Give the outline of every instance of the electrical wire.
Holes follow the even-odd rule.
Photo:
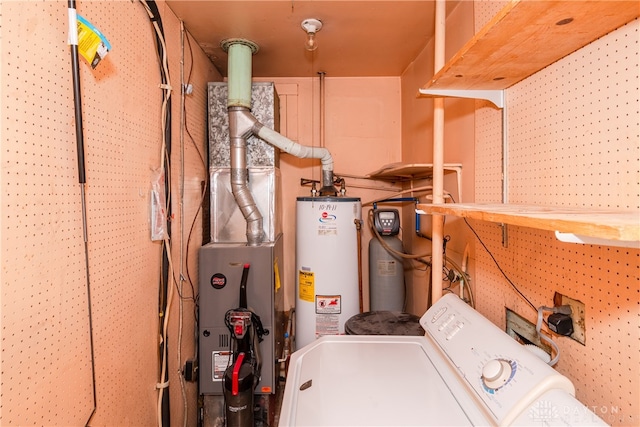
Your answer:
[[[173,298],[174,286],[168,286],[167,304],[164,313],[161,342],[162,346],[161,370],[160,375],[160,381],[161,381],[165,378],[167,371],[167,366],[168,352],[166,343],[167,339],[167,333],[170,315],[170,309]],[[163,426],[162,417],[162,404],[164,389],[168,387],[170,381],[166,380],[165,382],[159,382],[157,385],[158,391],[158,412],[157,414],[159,427]],[[163,241],[168,256],[169,270],[173,277],[173,267],[171,255],[171,245],[167,236]]]
[[[562,309],[559,307],[548,307],[542,306],[537,309],[537,316],[536,331],[539,337],[547,343],[554,349],[556,354],[555,357],[548,362],[548,365],[553,366],[557,363],[560,357],[560,350],[556,343],[545,335],[541,333],[541,328],[543,321],[543,311],[550,311],[555,313]]]
[[[185,381],[182,369],[182,342],[184,321],[183,317],[184,311],[184,299],[182,298],[184,277],[183,271],[184,265],[184,202],[185,168],[184,162],[185,158],[184,137],[185,108],[184,110],[185,98],[184,69],[184,22],[180,20],[180,42],[181,46],[180,65],[180,80],[181,84],[180,99],[181,108],[180,121],[180,266],[178,290],[179,294],[179,315],[178,336],[176,358],[177,356],[177,373],[179,380],[183,405],[183,427],[187,427],[187,418],[188,406],[185,385]]]
[[[434,188],[431,186],[420,186],[422,187],[417,187],[404,190],[401,191],[391,195],[369,201],[362,204],[362,206],[367,206],[376,203],[408,193],[412,192],[432,190]],[[445,193],[448,194],[450,193]]]
[[[191,288],[193,301],[196,306],[195,318],[197,321],[197,311],[198,299],[193,280],[190,273],[189,252],[190,243],[191,241],[197,220],[202,210],[202,207],[209,187],[209,183],[207,169],[207,165],[204,157],[194,138],[190,132],[186,118],[187,117],[186,102],[183,106],[183,113],[185,118],[184,123],[184,130],[197,153],[201,161],[206,178],[204,182],[205,184],[202,189],[201,196],[199,201],[197,210],[194,216],[188,235],[186,245],[185,254],[186,272],[187,278]],[[186,42],[189,49],[191,61],[187,78],[185,84],[188,85],[191,83],[191,76],[193,69],[193,53],[189,37],[187,32]],[[188,299],[182,295],[179,297]],[[197,356],[197,351],[195,353]]]
[[[466,217],[462,217],[464,221],[488,254],[500,272],[515,292],[536,312],[538,311],[535,305],[522,293],[518,287],[508,276],[502,268],[492,253],[476,231],[471,225],[468,221]],[[451,196],[452,201],[455,203],[455,199]]]
[[[181,21],[181,113],[180,121],[181,125],[180,138],[181,146],[180,150],[181,154],[181,210],[180,263],[181,269],[178,282],[174,277],[173,279],[179,299],[179,316],[177,365],[183,403],[183,426],[186,427],[188,419],[188,404],[184,374],[182,370],[183,365],[182,358],[183,325],[184,315],[184,301],[194,301],[194,340],[195,344],[193,358],[197,358],[198,352],[198,335],[197,331],[198,317],[198,301],[194,284],[189,271],[190,259],[189,249],[196,223],[201,211],[208,187],[208,181],[206,180],[202,190],[196,212],[191,223],[185,245],[184,238],[184,187],[185,173],[184,169],[185,151],[184,138],[186,134],[196,151],[202,164],[206,176],[207,175],[206,164],[201,151],[189,130],[187,123],[187,113],[185,95],[187,87],[191,84],[191,78],[193,70],[194,57],[189,35],[184,26],[184,22]],[[185,40],[189,51],[189,69],[186,79],[184,74],[185,52]],[[183,284],[186,279],[191,289],[191,296],[185,295]],[[185,267],[186,277],[182,272]]]
[[[507,275],[499,264],[495,257],[482,240],[478,234],[475,230],[470,224],[466,218],[463,218],[465,222],[470,229],[476,237],[480,243],[489,255],[500,272],[515,292],[537,313],[537,309],[533,303],[521,292],[517,286]]]
[[[198,300],[194,284],[189,270],[190,260],[189,248],[197,220],[200,215],[208,186],[208,180],[205,180],[196,212],[191,223],[186,243],[183,238],[184,232],[181,228],[181,269],[178,282],[174,276],[174,281],[180,302],[180,320],[178,340],[178,373],[180,381],[184,410],[183,425],[186,427],[188,418],[187,413],[188,409],[184,376],[181,370],[183,365],[181,348],[182,350],[184,308],[182,304],[186,301],[193,301],[194,305],[194,340],[195,344],[193,358],[197,358],[198,350],[198,335],[197,331],[198,315]],[[181,208],[184,208],[184,155],[185,151],[184,136],[186,134],[198,154],[206,176],[207,173],[205,159],[188,128],[187,121],[187,113],[185,97],[186,88],[191,84],[191,77],[193,70],[194,57],[189,35],[184,26],[184,22],[181,21],[181,145]],[[188,73],[185,80],[184,73],[184,64],[185,40],[188,47],[190,60]],[[191,289],[191,296],[185,295],[183,285],[186,279]],[[180,217],[185,218],[183,209]],[[185,268],[186,276],[182,272],[182,268]],[[181,220],[181,227],[185,224]],[[182,252],[184,247],[184,257]]]
[[[167,215],[166,233],[163,242],[162,276],[159,306],[160,318],[163,318],[161,329],[161,335],[159,357],[161,359],[160,378],[156,386],[158,390],[157,417],[158,426],[162,427],[165,417],[169,423],[169,401],[164,392],[170,383],[167,374],[167,359],[168,355],[167,338],[167,331],[169,319],[169,312],[173,298],[174,286],[169,285],[169,276],[175,281],[171,256],[170,228],[171,210],[171,183],[170,179],[171,127],[171,95],[172,89],[170,83],[166,43],[160,13],[154,0],[140,0],[149,18],[155,32],[156,47],[160,65],[160,70],[162,95],[161,118],[162,140],[160,152],[161,165],[160,170],[164,172],[166,193],[165,208]]]
[[[459,274],[460,280],[464,282],[465,287],[469,296],[469,302],[471,307],[475,308],[475,301],[471,286],[468,280],[468,276],[466,272],[464,272],[462,268],[450,258],[445,255],[445,261],[452,265],[452,266]]]
[[[190,248],[192,239],[197,221],[200,216],[209,186],[209,181],[206,161],[199,147],[189,129],[187,119],[188,115],[185,102],[183,105],[184,127],[183,129],[192,144],[198,155],[202,165],[205,177],[196,212],[191,223],[185,246],[185,251],[186,277],[191,289],[191,297],[187,297],[181,291],[180,298],[185,301],[192,300],[194,305],[193,309],[194,327],[194,352],[192,357],[197,360],[199,351],[198,334],[198,325],[199,319],[198,315],[199,305],[199,297],[196,291],[190,271]],[[183,91],[191,82],[191,78],[193,70],[194,58],[193,52],[188,31],[185,38],[191,60],[186,80],[183,84]],[[185,423],[186,421],[186,407],[185,409]],[[179,366],[183,366],[181,361]]]

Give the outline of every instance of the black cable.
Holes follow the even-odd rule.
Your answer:
[[[521,292],[517,286],[507,275],[501,267],[498,262],[494,256],[482,240],[478,234],[468,221],[466,217],[463,217],[463,219],[466,224],[473,233],[483,247],[489,255],[500,272],[510,285],[513,289],[523,300],[527,302],[532,309],[537,313],[537,309],[525,295]],[[456,203],[455,199],[450,195],[453,202]]]
[[[501,267],[498,262],[494,256],[479,236],[478,234],[468,221],[467,218],[463,218],[466,224],[476,237],[480,243],[489,255],[493,261],[500,272],[518,295],[531,306],[531,307],[537,314],[537,309],[525,295],[520,291],[516,285],[507,275]]]
[[[189,130],[186,118],[187,116],[186,103],[183,103],[184,129],[199,156],[203,166],[205,174],[205,179],[200,201],[198,208],[194,216],[187,238],[185,253],[186,275],[192,292],[192,296],[194,303],[194,315],[196,335],[197,338],[198,322],[199,296],[196,292],[193,279],[191,278],[189,258],[189,248],[197,220],[203,209],[203,204],[206,198],[206,194],[209,188],[209,180],[207,164],[201,151]],[[188,33],[186,39],[191,60],[185,84],[189,85],[191,81],[191,77],[193,70],[194,56]]]
[[[168,86],[169,82],[168,70],[165,69],[163,59],[166,55],[163,42],[165,38],[162,22],[158,7],[154,0],[141,0],[147,10],[152,25],[156,25],[158,29],[154,33],[161,77],[163,102],[166,106],[164,113],[164,129],[165,153],[163,153],[163,160],[165,171],[165,192],[166,198],[165,203],[167,215],[166,220],[166,228],[167,238],[170,242],[171,234],[171,225],[170,220],[172,216],[170,197],[170,174],[171,170],[170,166],[171,150],[171,100]],[[169,281],[169,263],[168,254],[165,244],[162,247],[162,269],[159,299],[159,308],[160,318],[162,319],[167,315],[166,311],[168,304],[167,300]],[[169,386],[163,394],[162,407],[162,425],[170,425],[170,413]],[[166,345],[167,337],[165,337],[159,348],[160,355],[169,354]],[[169,382],[169,374],[167,368],[163,381]],[[160,322],[160,327],[162,330],[162,322]]]
[[[204,167],[206,168],[206,163],[202,153],[196,143],[188,128],[186,119],[184,124],[185,130],[191,141],[195,149],[199,156]],[[193,68],[193,53],[188,33],[186,39],[190,54],[191,60],[187,79],[185,84],[189,85],[191,81],[191,76]],[[186,118],[186,104],[183,108],[184,115]]]

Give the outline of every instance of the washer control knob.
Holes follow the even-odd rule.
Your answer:
[[[483,366],[482,373],[482,380],[484,384],[488,389],[495,390],[502,386],[511,378],[512,372],[512,366],[508,361],[501,359],[492,359]]]

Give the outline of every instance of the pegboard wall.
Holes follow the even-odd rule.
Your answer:
[[[2,375],[1,424],[43,425],[58,422],[77,426],[88,419],[93,404],[91,362],[81,210],[72,124],[73,99],[68,48],[65,44],[66,9],[62,3],[43,3],[35,7],[25,2],[4,2],[2,8],[2,212]],[[63,48],[44,58],[39,40],[56,40]],[[60,402],[43,408],[42,402]]]
[[[507,0],[474,0],[474,15],[475,33],[477,33],[504,7],[510,2]]]
[[[636,19],[505,91],[508,116],[508,198],[513,203],[592,208],[640,209],[640,156],[639,23]],[[502,227],[491,223],[470,221],[507,275],[535,306],[553,305],[553,294],[558,292],[583,302],[586,307],[586,346],[569,339],[556,337],[562,353],[556,369],[574,381],[579,399],[611,425],[640,425],[640,251],[636,249],[570,244],[557,241],[551,232],[508,226],[508,247],[502,247]],[[501,169],[502,113],[486,104],[478,102],[476,113],[476,202],[501,202]],[[505,306],[534,322],[536,312],[514,292],[485,250],[475,241],[476,266],[475,289],[478,309],[500,327],[505,328]],[[482,24],[488,20],[483,6],[476,8],[476,20]]]
[[[1,317],[2,335],[0,425],[85,425],[94,408],[92,371],[95,375],[96,409],[91,425],[156,425],[158,366],[158,299],[161,253],[160,243],[150,241],[150,191],[152,170],[160,166],[161,136],[161,98],[159,69],[154,34],[147,13],[139,2],[78,1],[78,13],[100,29],[114,48],[94,70],[82,58],[80,62],[85,146],[88,255],[95,370],[92,365],[81,201],[77,167],[70,55],[67,43],[67,1],[38,2],[2,2],[2,62],[1,187],[2,262]],[[194,93],[184,102],[189,133],[185,145],[184,213],[187,233],[197,214],[206,173],[201,160],[205,144],[205,82],[222,79],[193,40],[185,58]],[[173,105],[172,199],[174,204],[173,256],[176,273],[182,259],[178,242],[187,241],[179,237],[180,211],[180,90],[174,90]],[[173,88],[180,88],[180,23],[164,3],[158,1],[167,39]],[[177,376],[178,367],[170,365],[172,415],[178,425],[185,410],[191,411],[190,422],[195,425],[195,384],[186,385],[193,405],[185,409]],[[194,355],[193,293],[198,289],[186,284],[183,349],[186,357]],[[177,365],[179,311],[177,301],[171,308],[170,364]],[[191,242],[190,270],[195,277],[195,255],[202,235],[199,225]]]
[[[173,139],[171,181],[173,222],[172,233],[173,283],[176,293],[169,311],[168,344],[169,348],[168,369],[170,386],[169,391],[171,406],[171,425],[181,425],[184,421],[189,427],[197,424],[197,404],[198,392],[197,383],[181,381],[181,374],[186,360],[196,358],[197,352],[195,315],[198,290],[197,255],[202,242],[202,207],[205,194],[209,189],[206,185],[208,171],[206,166],[207,150],[207,122],[206,111],[208,82],[221,81],[222,77],[189,33],[187,26],[182,37],[180,22],[164,4],[161,10],[164,21],[165,31],[169,36],[167,41],[172,87],[177,88],[180,84],[181,45],[184,45],[183,62],[184,84],[192,84],[193,94],[184,97],[184,131],[180,125],[180,99],[178,90],[174,91],[172,116],[173,120],[172,131]]]

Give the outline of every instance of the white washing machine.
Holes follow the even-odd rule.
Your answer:
[[[293,353],[291,358],[279,421],[279,426],[454,426],[477,425],[582,426],[607,425],[574,397],[574,387],[571,382],[454,295],[447,294],[425,313],[420,322],[426,332],[424,337],[406,336],[325,336]]]

